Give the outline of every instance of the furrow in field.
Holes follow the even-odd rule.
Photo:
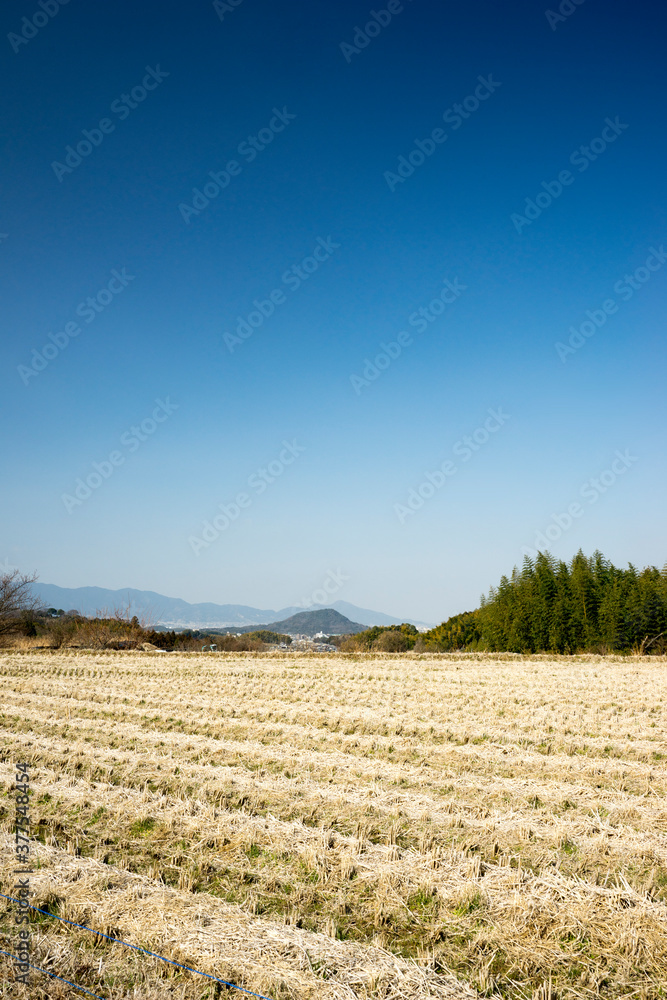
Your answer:
[[[43,697],[21,707],[22,721],[11,712],[5,712],[6,720],[20,728],[29,726],[31,714],[52,726],[63,724],[82,727],[96,723],[96,729],[102,732],[111,729],[126,733],[135,741],[160,731],[164,744],[174,739],[175,728],[179,739],[213,755],[222,751],[237,753],[240,747],[246,752],[252,750],[274,761],[286,760],[291,746],[311,756],[314,762],[362,771],[385,770],[397,758],[403,767],[414,761],[420,770],[420,781],[428,781],[428,770],[446,775],[448,766],[459,770],[462,757],[469,773],[483,776],[505,772],[510,777],[517,772],[540,773],[541,780],[553,780],[572,769],[579,781],[637,791],[650,786],[656,794],[664,794],[667,789],[667,771],[653,760],[628,760],[610,756],[592,758],[578,753],[540,752],[522,746],[492,743],[487,738],[462,744],[428,744],[409,737],[366,737],[360,734],[349,736],[328,733],[325,745],[315,729],[304,725],[260,727],[245,726],[238,720],[228,721],[215,737],[198,731],[196,725],[180,726],[174,717],[157,719],[137,711],[114,717],[112,713],[71,718],[73,705],[60,706],[60,712],[48,711],[56,707]],[[224,729],[235,731],[235,739],[224,735]],[[667,750],[667,745],[663,740],[660,745]],[[644,753],[649,756],[649,744]]]
[[[240,909],[205,894],[196,895],[172,889],[148,878],[42,846],[36,850],[41,866],[31,877],[34,905],[60,899],[59,915],[130,942],[265,995],[285,984],[304,1000],[349,1000],[359,997],[407,998],[430,997],[445,1000],[474,1000],[477,994],[450,975],[437,974],[373,946],[335,940],[322,934],[257,919]],[[4,837],[3,883],[7,885],[11,868],[9,839]],[[123,946],[109,944],[109,949]]]
[[[530,780],[471,782],[468,775],[452,778],[446,792],[430,795],[418,785],[419,773],[414,774],[415,790],[406,792],[396,775],[394,786],[387,788],[374,772],[365,788],[360,788],[358,776],[337,774],[324,786],[291,757],[290,770],[267,778],[262,771],[248,771],[248,759],[242,765],[228,762],[216,766],[184,760],[177,735],[173,739],[169,754],[147,747],[139,754],[136,747],[127,750],[105,747],[91,744],[62,737],[47,737],[40,731],[39,751],[25,734],[18,738],[24,756],[33,759],[35,790],[50,788],[55,776],[70,774],[72,782],[87,773],[95,786],[161,789],[176,797],[198,798],[289,819],[297,813],[317,825],[332,825],[346,833],[362,827],[373,837],[373,825],[390,823],[404,844],[422,843],[430,838],[456,842],[473,837],[481,838],[480,848],[508,851],[520,848],[531,857],[566,843],[580,851],[579,862],[589,855],[599,858],[601,843],[609,865],[620,856],[645,858],[647,853],[665,863],[667,843],[667,813],[660,798],[602,794],[585,786]],[[490,803],[511,795],[517,807],[491,808]],[[569,809],[553,812],[569,794]],[[528,813],[520,806],[535,797],[533,809]],[[112,775],[116,785],[107,782]]]

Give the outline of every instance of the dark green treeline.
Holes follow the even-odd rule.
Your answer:
[[[661,571],[654,567],[638,570],[630,564],[626,570],[615,567],[598,551],[588,558],[580,550],[569,563],[558,561],[549,553],[541,553],[533,560],[526,556],[521,570],[515,569],[510,578],[503,576],[498,586],[492,589],[476,611],[457,615],[423,635],[426,648],[444,650],[460,649],[493,651],[574,653],[579,652],[667,652],[667,565]]]

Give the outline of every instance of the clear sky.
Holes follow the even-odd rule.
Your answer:
[[[434,623],[477,604],[480,596],[530,550],[548,545],[558,558],[599,548],[616,563],[662,564],[665,560],[665,291],[667,279],[665,10],[648,2],[533,3],[324,0],[287,4],[258,0],[92,4],[36,0],[2,9],[3,156],[0,252],[3,280],[2,398],[5,406],[0,561],[62,586],[137,587],[187,599],[278,608],[301,601],[337,573],[332,598]]]

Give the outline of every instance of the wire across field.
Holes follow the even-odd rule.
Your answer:
[[[154,654],[74,652],[4,653],[1,658],[2,891],[12,884],[12,784],[17,760],[31,764],[34,904],[251,990],[277,998],[389,998],[502,996],[519,1000],[667,997],[667,737],[667,662],[665,658],[541,657],[462,655]],[[39,915],[33,924],[33,962],[108,998],[243,996]],[[72,989],[51,981],[18,987],[8,959],[0,961],[0,989],[14,997],[72,997]],[[11,952],[11,914],[3,903],[2,948]]]

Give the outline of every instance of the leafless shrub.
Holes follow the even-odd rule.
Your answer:
[[[0,576],[0,634],[7,634],[20,631],[22,622],[26,622],[26,616],[33,616],[42,610],[42,602],[32,593],[32,584],[37,580],[37,574],[27,575],[16,569],[11,572],[5,573]]]
[[[404,652],[408,650],[409,644],[407,637],[399,631],[388,630],[381,633],[373,645],[373,650],[384,652]]]

